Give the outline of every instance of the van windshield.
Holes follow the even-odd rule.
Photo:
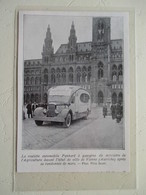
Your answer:
[[[49,103],[50,101],[53,102],[68,103],[71,93],[71,90],[63,89],[64,90],[57,88],[57,89],[56,88],[52,89],[49,91],[48,98]]]
[[[68,103],[70,96],[60,95],[49,95],[48,100],[50,102],[57,102],[64,103]]]

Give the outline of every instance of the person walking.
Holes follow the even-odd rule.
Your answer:
[[[116,117],[116,106],[117,105],[113,104],[111,106],[111,111],[112,119],[115,119]]]
[[[26,109],[27,107],[27,113],[29,119],[30,117],[33,118],[32,113],[32,106],[31,102],[27,104]]]
[[[106,104],[104,104],[103,109],[103,113],[104,119],[107,114],[107,108]]]

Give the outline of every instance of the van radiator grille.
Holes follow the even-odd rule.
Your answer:
[[[49,104],[48,107],[47,113],[47,117],[52,117],[56,116],[55,109],[55,105],[53,104]]]

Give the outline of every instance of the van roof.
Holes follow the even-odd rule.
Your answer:
[[[72,85],[59,85],[61,86],[57,86],[51,87],[48,91],[48,92],[53,89],[55,91],[59,91],[57,90],[62,91],[66,91],[71,94],[72,94],[76,91],[80,89],[84,89],[86,91],[85,89],[80,86]]]

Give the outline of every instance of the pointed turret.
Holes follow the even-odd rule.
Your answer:
[[[72,21],[71,30],[70,28],[70,33],[68,45],[68,50],[69,56],[68,56],[70,61],[74,61],[76,58],[77,44],[77,39],[75,29],[74,24]]]
[[[74,24],[74,23],[73,21],[71,26],[69,40],[68,47],[69,51],[71,49],[73,51],[77,50],[76,49],[77,38],[76,35]]]
[[[45,38],[43,47],[42,58],[44,63],[47,63],[53,60],[54,49],[52,45],[53,42],[51,36],[50,26],[48,25],[47,31],[46,34],[46,38]]]

